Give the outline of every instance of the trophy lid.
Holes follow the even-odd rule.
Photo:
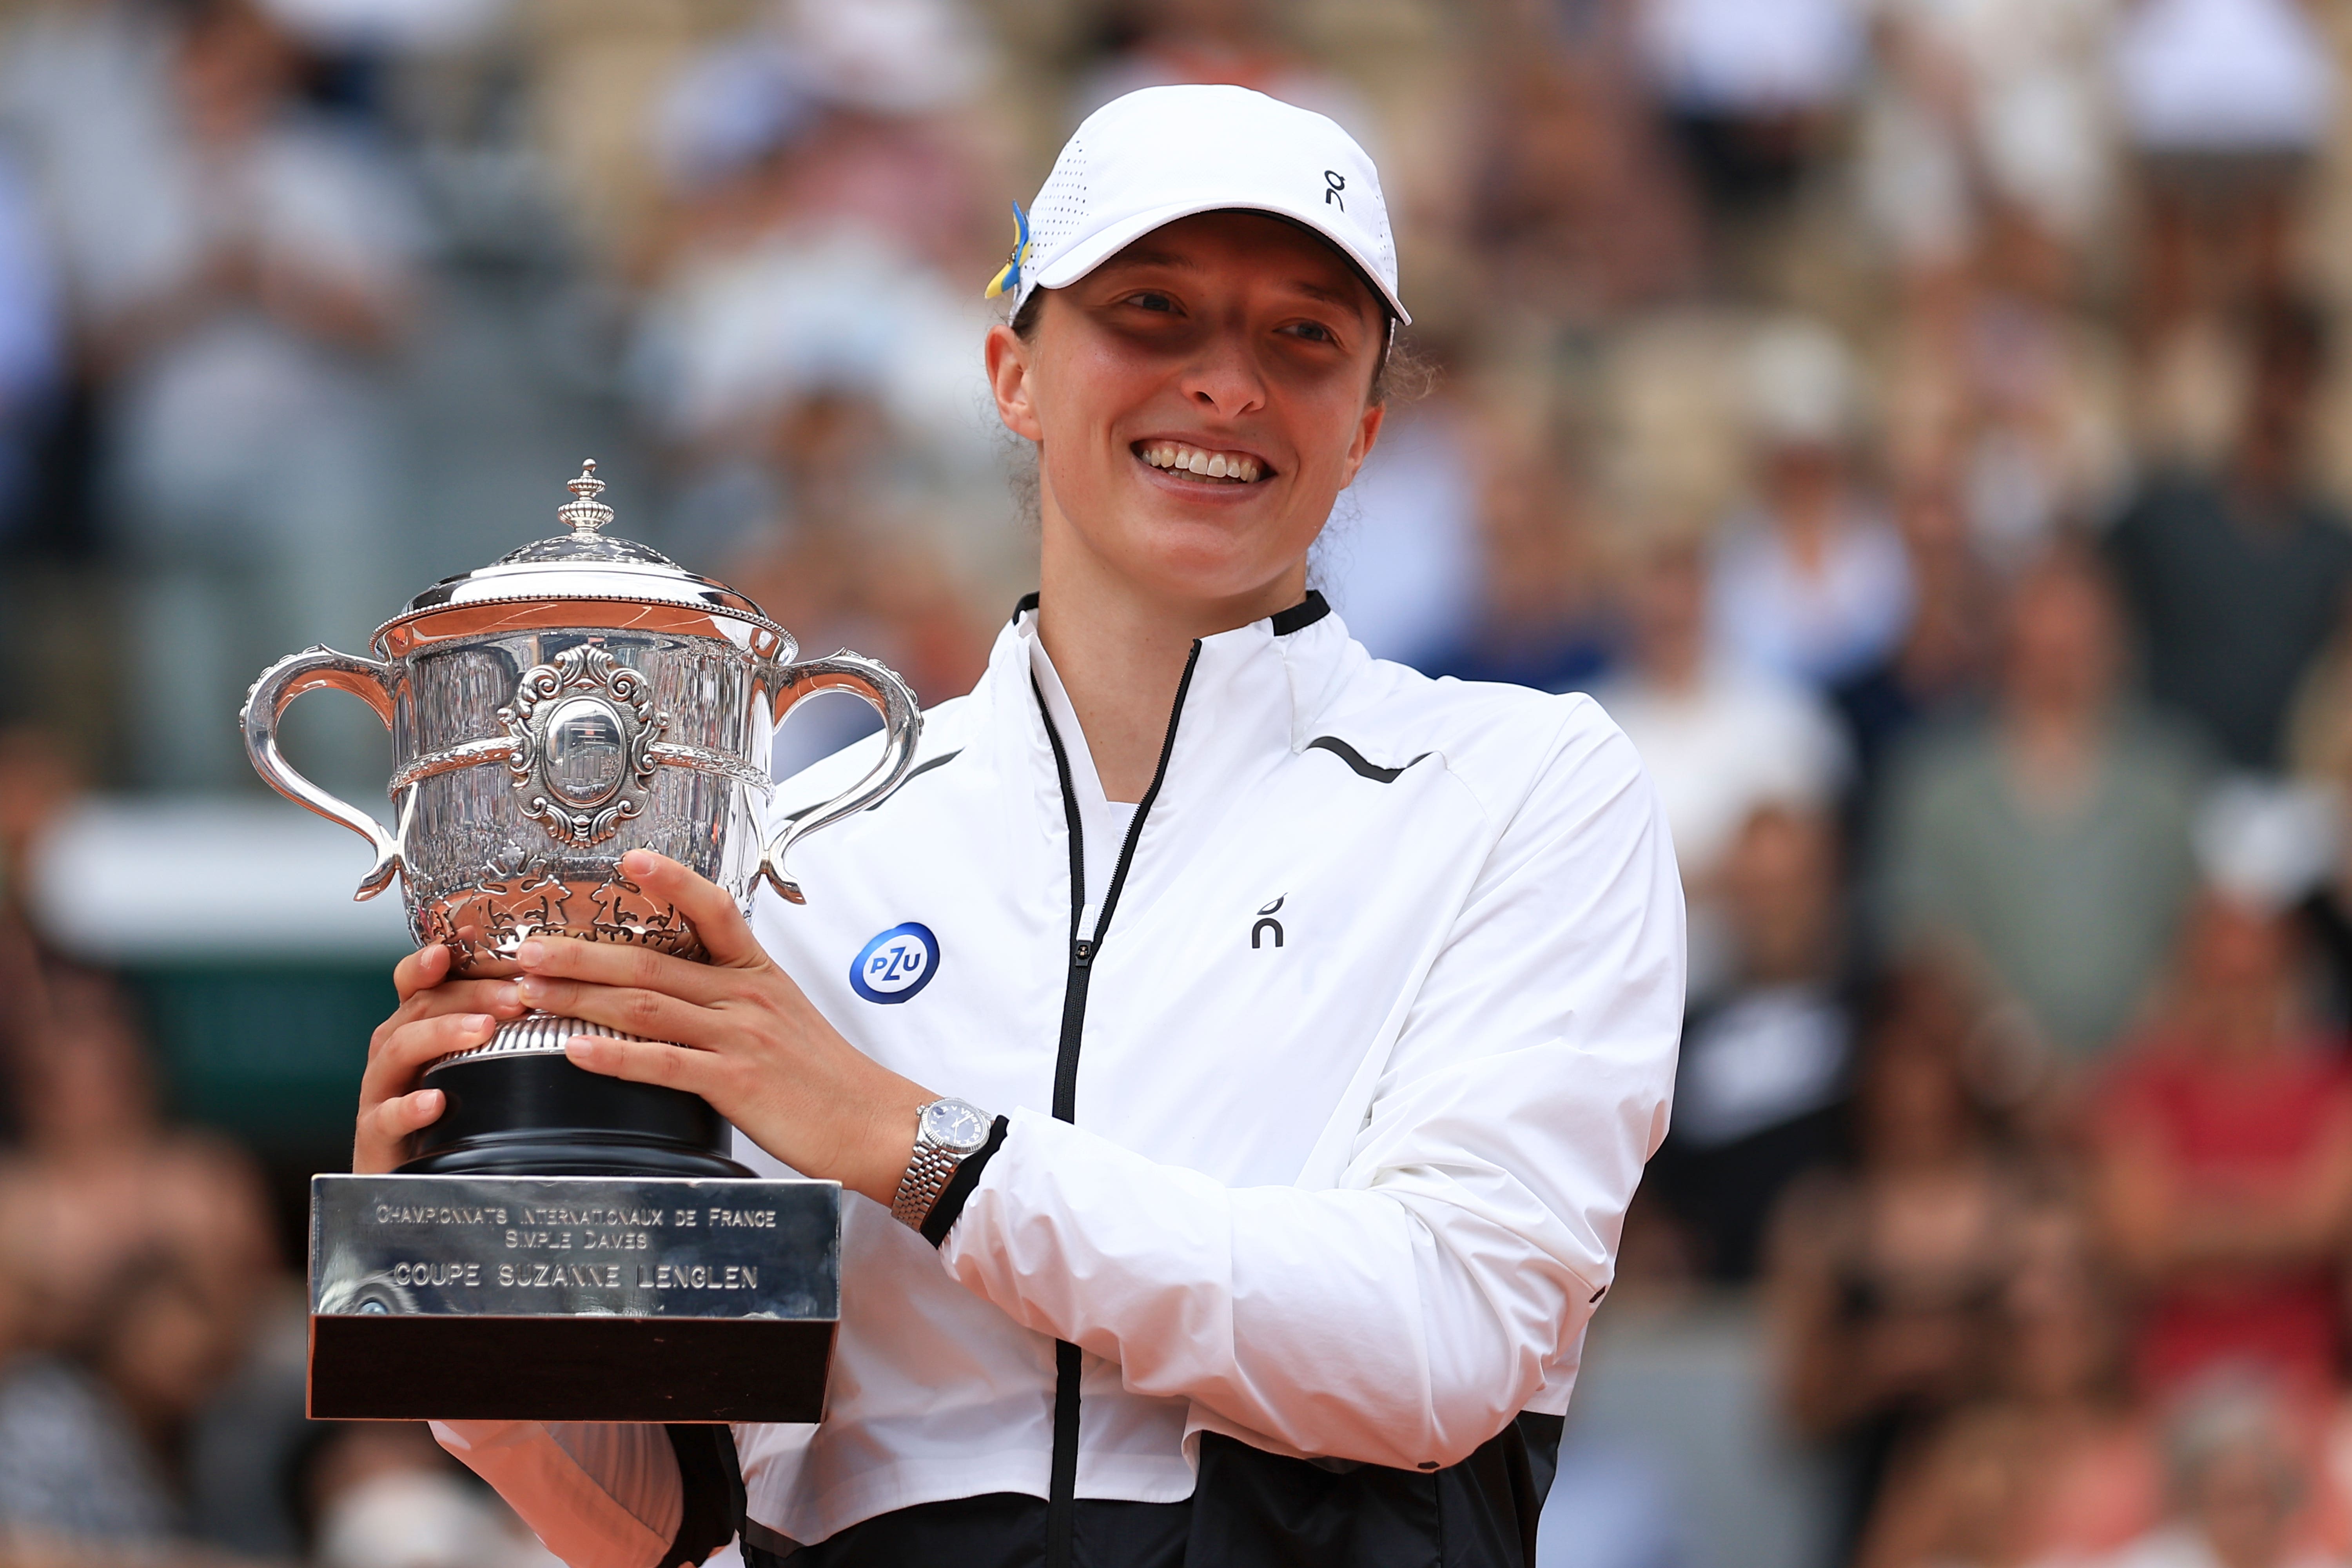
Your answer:
[[[422,618],[470,605],[574,605],[583,625],[609,618],[588,609],[593,605],[676,605],[782,634],[756,603],[726,584],[689,572],[646,545],[601,532],[615,517],[612,508],[598,499],[606,488],[592,458],[567,485],[575,499],[557,510],[570,531],[530,542],[478,569],[444,578],[417,595],[379,630],[379,641]]]

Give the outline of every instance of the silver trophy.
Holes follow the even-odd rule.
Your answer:
[[[365,837],[375,853],[356,896],[373,898],[398,877],[415,938],[449,946],[461,973],[541,934],[643,945],[694,960],[703,947],[686,918],[621,874],[621,857],[641,847],[677,859],[748,903],[763,879],[794,904],[804,900],[785,866],[793,842],[887,797],[908,773],[921,728],[913,693],[880,663],[848,653],[799,661],[794,638],[740,594],[602,530],[614,520],[591,460],[557,513],[570,530],[433,585],[377,630],[371,658],[316,647],[271,665],[247,697],[242,723],[254,767],[280,794]],[[562,1054],[571,1034],[613,1031],[534,1012],[426,1070],[446,1106],[397,1175],[313,1179],[311,1414],[325,1416],[477,1415],[565,1419],[814,1419],[837,1306],[838,1186],[757,1181],[728,1155],[729,1128],[698,1097],[584,1072]],[[881,756],[856,786],[814,810],[768,825],[771,742],[788,711],[809,694],[835,689],[858,694],[883,717]],[[393,732],[392,827],[310,783],[281,755],[276,726],[295,697],[331,686],[366,700]],[[737,1329],[766,1326],[765,1358],[794,1327],[798,1373],[745,1388]],[[630,1374],[582,1381],[581,1357],[621,1357]],[[709,1215],[765,1216],[757,1222],[703,1224]]]

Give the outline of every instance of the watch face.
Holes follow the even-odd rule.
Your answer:
[[[922,1131],[930,1141],[966,1154],[986,1143],[992,1122],[977,1108],[962,1100],[950,1099],[936,1101],[924,1108],[921,1118]]]

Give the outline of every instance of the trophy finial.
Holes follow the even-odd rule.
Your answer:
[[[614,519],[614,510],[596,499],[606,488],[604,482],[595,477],[596,462],[592,458],[583,461],[581,476],[566,483],[576,499],[558,510],[559,518],[572,529],[575,537],[592,536]]]

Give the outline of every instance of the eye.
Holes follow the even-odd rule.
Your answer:
[[[1339,340],[1330,330],[1318,322],[1302,321],[1290,324],[1282,330],[1306,341],[1319,343],[1336,343]]]
[[[1129,296],[1128,302],[1147,310],[1161,313],[1173,313],[1177,308],[1171,297],[1160,292],[1146,290]]]

